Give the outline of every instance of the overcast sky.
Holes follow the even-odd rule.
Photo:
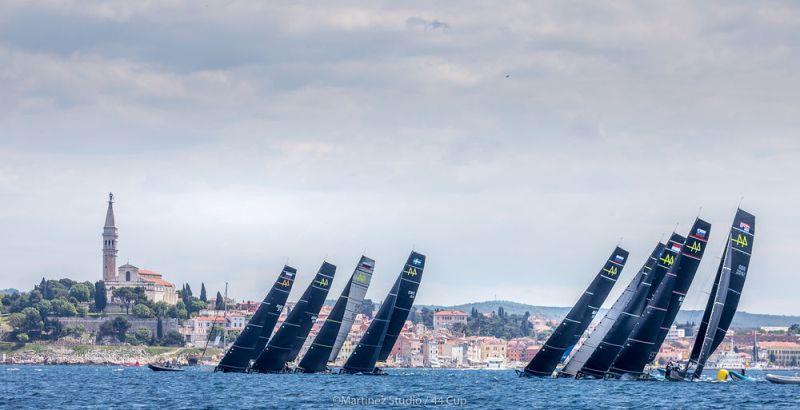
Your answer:
[[[260,299],[287,260],[301,272],[292,299],[297,298],[325,257],[339,268],[331,296],[338,295],[362,251],[378,261],[368,297],[382,300],[412,247],[429,257],[417,303],[453,304],[498,298],[539,305],[571,306],[618,242],[632,253],[622,279],[631,278],[663,233],[685,232],[698,214],[713,224],[710,247],[684,306],[702,307],[737,203],[757,216],[755,250],[740,308],[750,312],[800,314],[796,255],[800,247],[800,138],[800,6],[792,2],[385,2],[89,2],[33,2],[9,0],[0,5],[0,231],[1,287],[29,289],[44,276],[97,281],[101,276],[101,232],[109,190],[115,193],[121,264],[127,262],[162,272],[169,281],[217,290],[228,280],[233,298]]]

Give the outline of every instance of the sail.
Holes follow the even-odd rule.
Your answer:
[[[559,377],[571,377],[576,375],[586,362],[592,355],[616,321],[618,320],[619,315],[626,311],[627,306],[637,293],[644,293],[642,289],[643,284],[650,272],[664,247],[663,243],[658,243],[649,257],[637,273],[631,280],[624,291],[617,299],[610,310],[606,314],[574,355],[569,360],[559,374]]]
[[[267,345],[252,365],[251,370],[257,372],[279,372],[284,370],[286,363],[293,360],[309,333],[325,300],[335,273],[336,267],[328,262],[323,262],[313,281],[308,287]]]
[[[604,302],[627,261],[628,251],[617,247],[574,306],[542,347],[524,369],[524,375],[531,376],[551,376],[556,367],[562,358],[577,342],[582,334],[588,327],[600,307]]]
[[[586,377],[603,378],[610,367],[637,323],[652,294],[651,289],[658,287],[665,274],[671,265],[675,255],[670,246],[660,245],[658,252],[650,262],[652,268],[643,279],[636,292],[598,346],[575,376],[580,377]],[[674,233],[668,242],[682,244],[686,238]]]
[[[716,272],[712,288],[710,292],[700,325],[696,334],[695,339],[689,358],[687,365],[687,369],[690,364],[697,363],[707,331],[711,315],[716,298],[717,293],[724,264],[725,255],[727,251],[727,245],[723,251],[723,256]]]
[[[257,309],[255,313],[217,366],[215,370],[226,372],[245,372],[251,362],[263,349],[271,335],[277,321],[284,306],[294,281],[296,270],[289,266],[285,266],[270,290]]]
[[[387,327],[386,334],[381,350],[378,356],[378,361],[384,361],[388,358],[399,335],[406,321],[415,298],[422,276],[426,259],[425,255],[412,251],[407,260],[399,279],[400,282],[394,307]]]
[[[340,347],[350,330],[355,317],[359,310],[370,282],[374,267],[374,260],[362,256],[348,283],[302,359],[298,365],[298,369],[307,373],[321,372],[327,370],[327,361],[335,359],[337,353],[336,342],[341,339]]]
[[[708,358],[724,339],[733,318],[736,312],[747,274],[753,245],[755,230],[755,216],[739,208],[734,219],[720,266],[719,282],[707,327],[707,333],[703,336],[702,346],[696,362],[696,367],[692,376],[693,380],[699,378]],[[700,334],[696,338],[700,340]]]
[[[381,304],[377,314],[370,323],[367,330],[360,340],[342,368],[340,373],[347,373],[351,374],[362,373],[372,373],[378,360],[378,356],[384,343],[386,333],[391,316],[394,309],[398,291],[402,276],[402,272]]]
[[[687,238],[682,246],[671,240],[667,247],[677,252],[672,265],[661,282],[634,329],[631,333],[607,374],[613,377],[619,377],[625,374],[636,376],[641,375],[646,364],[652,360],[658,352],[669,328],[676,317],[689,286],[693,279],[700,261],[705,250],[711,227],[709,223],[698,218],[693,225]]]

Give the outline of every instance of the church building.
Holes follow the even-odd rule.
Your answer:
[[[145,295],[150,302],[165,302],[171,305],[176,304],[178,299],[174,284],[163,279],[161,274],[154,271],[137,267],[127,263],[117,268],[116,264],[118,239],[118,231],[115,225],[113,206],[113,195],[110,192],[106,217],[102,235],[103,239],[103,278],[108,294],[108,301],[114,301],[113,290],[121,288],[143,288]]]

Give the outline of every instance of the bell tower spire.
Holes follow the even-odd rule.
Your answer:
[[[103,246],[102,250],[103,256],[103,281],[113,281],[117,280],[117,269],[116,265],[117,247],[118,232],[115,223],[113,208],[113,193],[109,193],[108,207],[102,235],[103,239]]]

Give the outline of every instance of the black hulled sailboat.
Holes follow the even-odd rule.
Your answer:
[[[263,349],[271,335],[293,285],[297,269],[285,265],[273,286],[259,306],[255,313],[215,369],[215,371],[232,372],[245,372],[249,366],[251,360],[255,359]]]
[[[685,379],[688,375],[692,379],[700,378],[707,359],[716,349],[724,339],[731,322],[736,312],[747,274],[752,251],[755,231],[755,216],[741,209],[737,209],[722,257],[716,273],[715,279],[689,359],[683,371],[675,367],[667,367],[667,379],[675,380]]]
[[[408,258],[403,270],[398,280],[399,284],[396,301],[387,327],[385,340],[378,356],[378,361],[384,361],[388,358],[403,327],[407,319],[414,302],[421,280],[423,273],[426,259],[425,255],[412,251]]]
[[[544,345],[537,353],[523,371],[517,371],[518,375],[529,377],[533,376],[542,377],[550,377],[561,360],[577,342],[588,327],[600,307],[604,302],[613,286],[616,282],[628,258],[628,251],[617,247],[586,290]]]
[[[362,304],[374,270],[374,260],[362,255],[354,272],[342,293],[302,359],[298,365],[297,371],[308,373],[324,372],[329,371],[327,363],[335,359],[352,326],[354,319]]]
[[[587,361],[596,354],[598,346],[604,346],[607,335],[616,327],[617,321],[625,320],[625,315],[631,314],[632,306],[636,305],[634,301],[644,297],[651,280],[650,274],[665,245],[659,242],[651,254],[620,296],[588,337],[559,373],[558,377],[575,377]]]
[[[390,327],[394,321],[403,320],[398,328],[397,335],[405,321],[416,294],[423,271],[425,262],[425,256],[412,251],[401,273],[396,280],[387,296],[381,304],[377,314],[372,321],[351,355],[341,369],[339,373],[352,374],[384,374],[381,370],[376,368],[376,364],[381,358],[382,353],[387,350],[386,357],[390,354],[397,337],[392,338],[387,337]],[[399,299],[403,299],[403,305],[397,303]]]
[[[687,238],[682,246],[672,241],[668,244],[669,248],[678,251],[673,264],[665,275],[634,329],[631,333],[605,377],[619,378],[625,375],[636,377],[642,376],[645,366],[655,358],[665,337],[677,314],[694,277],[705,250],[711,227],[710,223],[698,218],[694,223]]]
[[[603,378],[610,367],[638,322],[644,310],[669,269],[674,262],[678,248],[686,241],[683,236],[673,233],[667,244],[660,246],[651,270],[641,283],[636,293],[626,306],[623,312],[597,347],[575,375],[579,378]]]
[[[314,279],[279,328],[250,368],[252,372],[270,373],[286,371],[286,364],[294,359],[302,346],[321,309],[327,295],[336,270],[336,266],[324,261]]]

